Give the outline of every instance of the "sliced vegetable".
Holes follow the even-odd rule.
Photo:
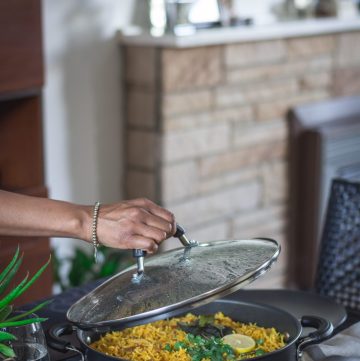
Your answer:
[[[222,339],[223,343],[228,345],[232,347],[232,348],[237,354],[241,354],[246,353],[251,351],[256,347],[256,343],[254,339],[248,336],[242,334],[238,334],[234,333],[235,334],[230,334],[223,337]]]

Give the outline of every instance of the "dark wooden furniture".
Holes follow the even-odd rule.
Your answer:
[[[47,191],[44,180],[42,113],[42,88],[44,80],[41,20],[41,0],[2,0],[0,4],[0,189],[36,196],[47,196]],[[49,240],[37,238],[26,238],[0,237],[0,271],[11,258],[18,244],[25,255],[23,265],[19,272],[17,280],[23,277],[28,269],[32,275],[48,258],[50,253]],[[51,295],[52,275],[50,267],[39,281],[41,286],[35,284],[26,294],[19,299],[20,304]]]
[[[327,202],[330,191],[331,180],[336,177],[352,180],[360,179],[360,96],[333,99],[317,103],[299,106],[291,110],[288,115],[290,140],[289,144],[290,156],[290,242],[289,249],[290,255],[291,279],[295,281],[295,286],[305,290],[313,287],[318,257],[320,240],[323,227]]]

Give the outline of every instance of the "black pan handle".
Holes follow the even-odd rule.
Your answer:
[[[297,357],[299,361],[303,351],[306,347],[310,345],[319,343],[328,338],[332,335],[334,329],[332,324],[330,321],[318,316],[303,316],[300,322],[303,327],[311,327],[316,329],[316,331],[312,332],[306,336],[299,338],[297,342]]]
[[[69,351],[71,349],[73,349],[71,342],[66,340],[61,337],[65,335],[71,335],[75,330],[76,332],[76,327],[69,323],[61,323],[51,327],[46,333],[47,343],[50,347],[60,352],[65,353]]]

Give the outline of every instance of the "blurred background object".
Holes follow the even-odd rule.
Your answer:
[[[195,0],[167,0],[166,3],[167,29],[169,32],[179,36],[193,34],[195,31],[195,27],[190,18],[191,13]]]
[[[338,12],[338,2],[335,0],[317,0],[316,4],[315,5],[315,16],[318,17],[333,17],[337,16]]]

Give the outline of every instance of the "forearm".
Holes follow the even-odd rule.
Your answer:
[[[3,191],[0,190],[0,234],[14,236],[39,236],[76,238],[86,240],[90,240],[91,226],[91,217],[92,207],[76,205],[71,203],[36,197],[31,197]]]

